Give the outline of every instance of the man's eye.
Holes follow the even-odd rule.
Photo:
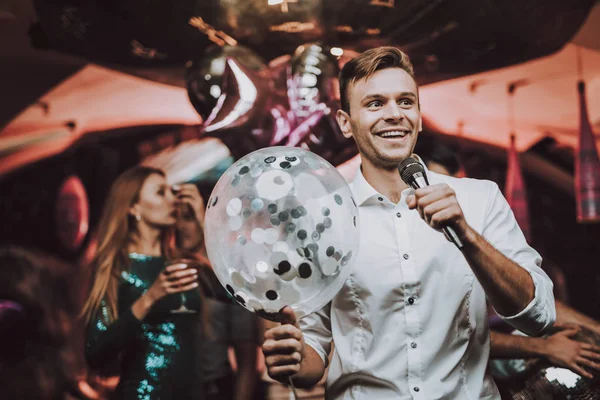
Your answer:
[[[368,109],[369,108],[380,107],[382,106],[382,103],[379,101],[372,101],[367,104]]]

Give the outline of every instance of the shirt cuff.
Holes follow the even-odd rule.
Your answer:
[[[530,336],[539,336],[556,321],[556,312],[552,290],[553,286],[550,280],[531,271],[527,270],[532,278],[535,288],[534,297],[530,303],[520,312],[511,316],[504,316],[495,310],[498,315],[506,322],[522,332]]]

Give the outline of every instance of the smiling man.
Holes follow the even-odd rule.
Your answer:
[[[341,109],[336,116],[344,136],[354,138],[363,162],[351,186],[359,211],[361,234],[360,248],[350,276],[342,289],[325,308],[297,322],[290,307],[283,310],[287,324],[266,331],[263,349],[270,376],[283,382],[290,376],[298,386],[312,386],[323,376],[333,341],[335,348],[328,374],[328,398],[363,399],[500,399],[499,393],[486,368],[490,346],[486,304],[486,295],[504,320],[530,335],[539,335],[554,322],[555,313],[551,281],[540,268],[541,258],[527,243],[497,185],[488,181],[448,177],[426,170],[431,185],[414,191],[406,186],[398,172],[399,163],[411,155],[422,126],[418,89],[408,55],[393,47],[382,47],[367,51],[346,64],[340,74]],[[461,251],[447,240],[441,230],[451,226],[463,244]]]

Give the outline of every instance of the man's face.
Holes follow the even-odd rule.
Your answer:
[[[422,129],[422,121],[418,101],[417,87],[413,78],[405,71],[399,68],[387,68],[376,72],[366,80],[362,79],[350,84],[347,91],[350,109],[349,115],[340,109],[337,115],[337,119],[344,136],[354,138],[362,158],[363,163],[369,163],[378,168],[390,169],[396,168],[401,161],[411,155],[417,139],[418,134]]]

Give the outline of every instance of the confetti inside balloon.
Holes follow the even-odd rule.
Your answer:
[[[313,153],[299,148],[285,147],[267,147],[245,156],[230,167],[217,183],[209,200],[206,215],[206,242],[208,254],[220,282],[242,306],[268,319],[278,320],[279,312],[284,306],[291,306],[299,318],[322,308],[340,290],[349,274],[358,249],[359,239],[358,211],[346,181],[332,165]]]

